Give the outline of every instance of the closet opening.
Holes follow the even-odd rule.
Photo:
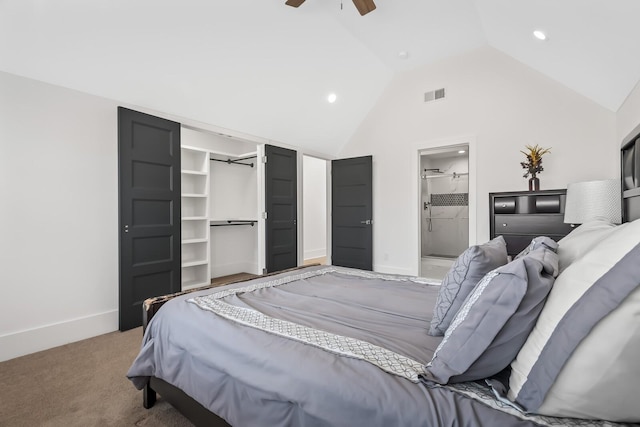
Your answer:
[[[303,214],[303,260],[305,266],[313,263],[327,264],[327,208],[328,204],[327,193],[327,169],[328,165],[326,160],[306,155],[303,155],[303,166],[302,170],[303,178],[302,194],[303,204],[302,210]]]
[[[182,290],[213,284],[248,278],[262,273],[264,256],[260,248],[264,224],[261,220],[261,201],[263,182],[263,164],[259,162],[261,146],[255,142],[182,126],[181,131],[181,211]]]

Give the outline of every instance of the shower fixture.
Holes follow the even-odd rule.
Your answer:
[[[426,168],[423,170],[423,174],[421,176],[422,179],[425,179],[430,178],[434,176],[439,176],[439,174],[441,174],[445,173],[438,168]],[[436,175],[431,175],[427,173],[430,172]]]
[[[426,211],[428,216],[426,218],[428,231],[431,232],[432,230],[432,216],[431,207],[432,203],[430,201],[426,202],[423,202],[423,206]]]
[[[425,169],[425,171],[433,171],[433,174],[429,175],[425,173],[421,175],[422,180],[423,179],[436,178],[440,178],[449,177],[453,179],[458,179],[462,177],[463,176],[467,176],[470,174],[466,173],[459,173],[455,172],[451,173],[446,173],[437,169]]]

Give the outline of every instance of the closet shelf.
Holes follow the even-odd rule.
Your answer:
[[[209,241],[205,238],[195,238],[193,239],[185,239],[180,242],[183,244],[188,244],[201,243],[205,243]]]
[[[207,218],[205,217],[197,216],[194,216],[190,217],[182,217],[181,220],[184,221],[192,221],[203,220],[207,220]]]
[[[206,198],[207,196],[206,194],[192,193],[185,193],[181,194],[182,197],[197,198]]]
[[[208,260],[197,260],[199,261],[194,261],[184,262],[180,265],[184,268],[185,267],[189,267],[201,265],[208,264]]]
[[[182,175],[183,174],[194,175],[199,175],[206,176],[207,174],[206,172],[197,170],[181,170]]]

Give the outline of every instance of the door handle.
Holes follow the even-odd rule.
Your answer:
[[[371,225],[372,224],[372,220],[369,219],[367,220],[360,221],[361,224]]]

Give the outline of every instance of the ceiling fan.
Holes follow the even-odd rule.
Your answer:
[[[373,0],[353,0],[353,2],[360,14],[362,16],[376,9],[376,5],[375,5]],[[300,6],[306,0],[287,0],[285,4],[296,8]]]

